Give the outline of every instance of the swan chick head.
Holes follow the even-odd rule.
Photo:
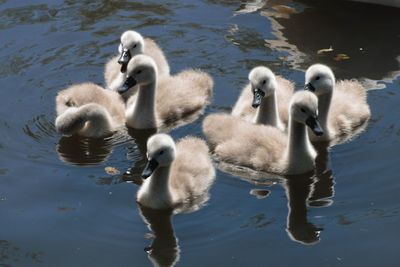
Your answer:
[[[139,54],[142,54],[144,50],[144,40],[142,36],[138,32],[129,30],[131,31],[125,31],[121,36],[120,40],[121,42],[118,49],[120,54],[120,59],[119,57],[118,62],[121,66],[121,72],[124,73],[126,72],[126,69],[129,62],[132,57]]]
[[[313,131],[315,135],[319,136],[323,135],[323,131],[318,120],[318,98],[313,93],[306,91],[297,91],[292,97],[290,105],[290,114],[293,120],[306,125]]]
[[[170,136],[166,134],[154,134],[147,142],[147,157],[148,161],[145,168],[142,173],[142,177],[146,178],[150,177],[155,170],[159,167],[164,167],[168,166],[172,163],[175,158],[176,154],[176,148],[174,140]]]
[[[121,88],[117,91],[122,94],[127,91],[131,88],[136,85],[147,85],[156,81],[157,75],[157,68],[156,64],[152,58],[148,56],[144,55],[137,55],[130,60],[128,64],[124,83]]]
[[[268,68],[263,66],[259,66],[252,69],[249,74],[248,78],[250,82],[252,91],[254,96],[252,105],[255,109],[260,105],[263,97],[267,97],[273,94],[277,87],[277,83],[276,78],[273,72]]]
[[[334,87],[335,81],[335,77],[332,71],[328,66],[321,64],[314,64],[307,69],[305,76],[305,89],[313,92],[317,95],[321,95],[331,93]]]

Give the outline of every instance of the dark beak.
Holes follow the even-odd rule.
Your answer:
[[[118,61],[119,64],[121,64],[121,69],[119,70],[123,73],[125,73],[127,69],[127,66],[131,58],[131,55],[128,49],[124,48],[120,57]]]
[[[150,177],[157,167],[159,163],[154,159],[150,159],[152,160],[148,161],[146,165],[144,170],[143,171],[141,176],[145,179],[149,177]]]
[[[313,117],[311,116],[307,118],[306,123],[307,126],[310,127],[310,128],[316,136],[321,136],[323,135],[323,131],[321,127],[317,118],[318,117]]]
[[[259,107],[261,104],[262,99],[265,95],[265,93],[260,89],[255,89],[253,92],[254,96],[252,104],[252,107],[255,108]]]
[[[124,93],[137,84],[137,82],[134,78],[130,77],[128,77],[125,81],[121,88],[117,91],[121,94]]]
[[[315,92],[316,90],[314,86],[310,83],[308,83],[304,86],[304,90],[309,90],[307,91]]]

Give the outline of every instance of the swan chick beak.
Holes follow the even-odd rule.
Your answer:
[[[137,84],[137,82],[134,78],[130,77],[127,77],[127,78],[124,83],[121,87],[121,88],[118,89],[118,93],[122,94],[123,93],[124,93],[129,90],[129,89]]]
[[[304,90],[310,91],[311,92],[315,92],[316,90],[314,86],[310,83],[308,83],[304,86]]]
[[[311,116],[307,118],[306,123],[307,126],[310,127],[310,128],[316,136],[322,136],[324,132],[323,131],[319,122],[316,116],[315,117]]]
[[[121,66],[120,72],[125,73],[127,69],[128,62],[130,61],[131,57],[130,51],[126,48],[124,48],[119,59],[118,58],[118,62]]]
[[[141,177],[144,179],[150,177],[155,170],[159,164],[155,159],[152,159],[148,161],[142,173]]]
[[[265,95],[265,93],[260,89],[256,88],[253,92],[254,96],[252,104],[252,107],[255,108],[259,107],[261,104],[262,99]]]

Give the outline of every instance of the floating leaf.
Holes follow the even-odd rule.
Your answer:
[[[333,46],[328,47],[330,48],[321,49],[317,51],[317,54],[321,54],[331,52],[335,50],[331,47]]]
[[[105,172],[110,175],[116,175],[120,174],[120,171],[114,167],[108,166],[109,167],[105,167]]]
[[[337,54],[334,58],[335,61],[341,61],[350,59],[350,57],[348,55],[344,54]]]

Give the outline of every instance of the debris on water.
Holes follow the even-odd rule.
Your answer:
[[[334,50],[331,45],[329,48],[326,48],[318,50],[317,52],[318,56],[320,54],[331,52],[335,51]]]
[[[350,57],[346,54],[337,54],[334,58],[335,61],[341,61],[350,59]]]
[[[73,207],[63,206],[62,207],[58,207],[57,210],[61,212],[75,211],[77,209]]]
[[[116,175],[120,174],[120,171],[114,167],[108,166],[109,167],[105,167],[105,169],[104,169],[107,174],[112,175]]]
[[[254,196],[258,199],[262,199],[267,197],[267,195],[268,197],[271,191],[270,190],[262,189],[252,189],[251,191],[250,189],[250,194]]]

